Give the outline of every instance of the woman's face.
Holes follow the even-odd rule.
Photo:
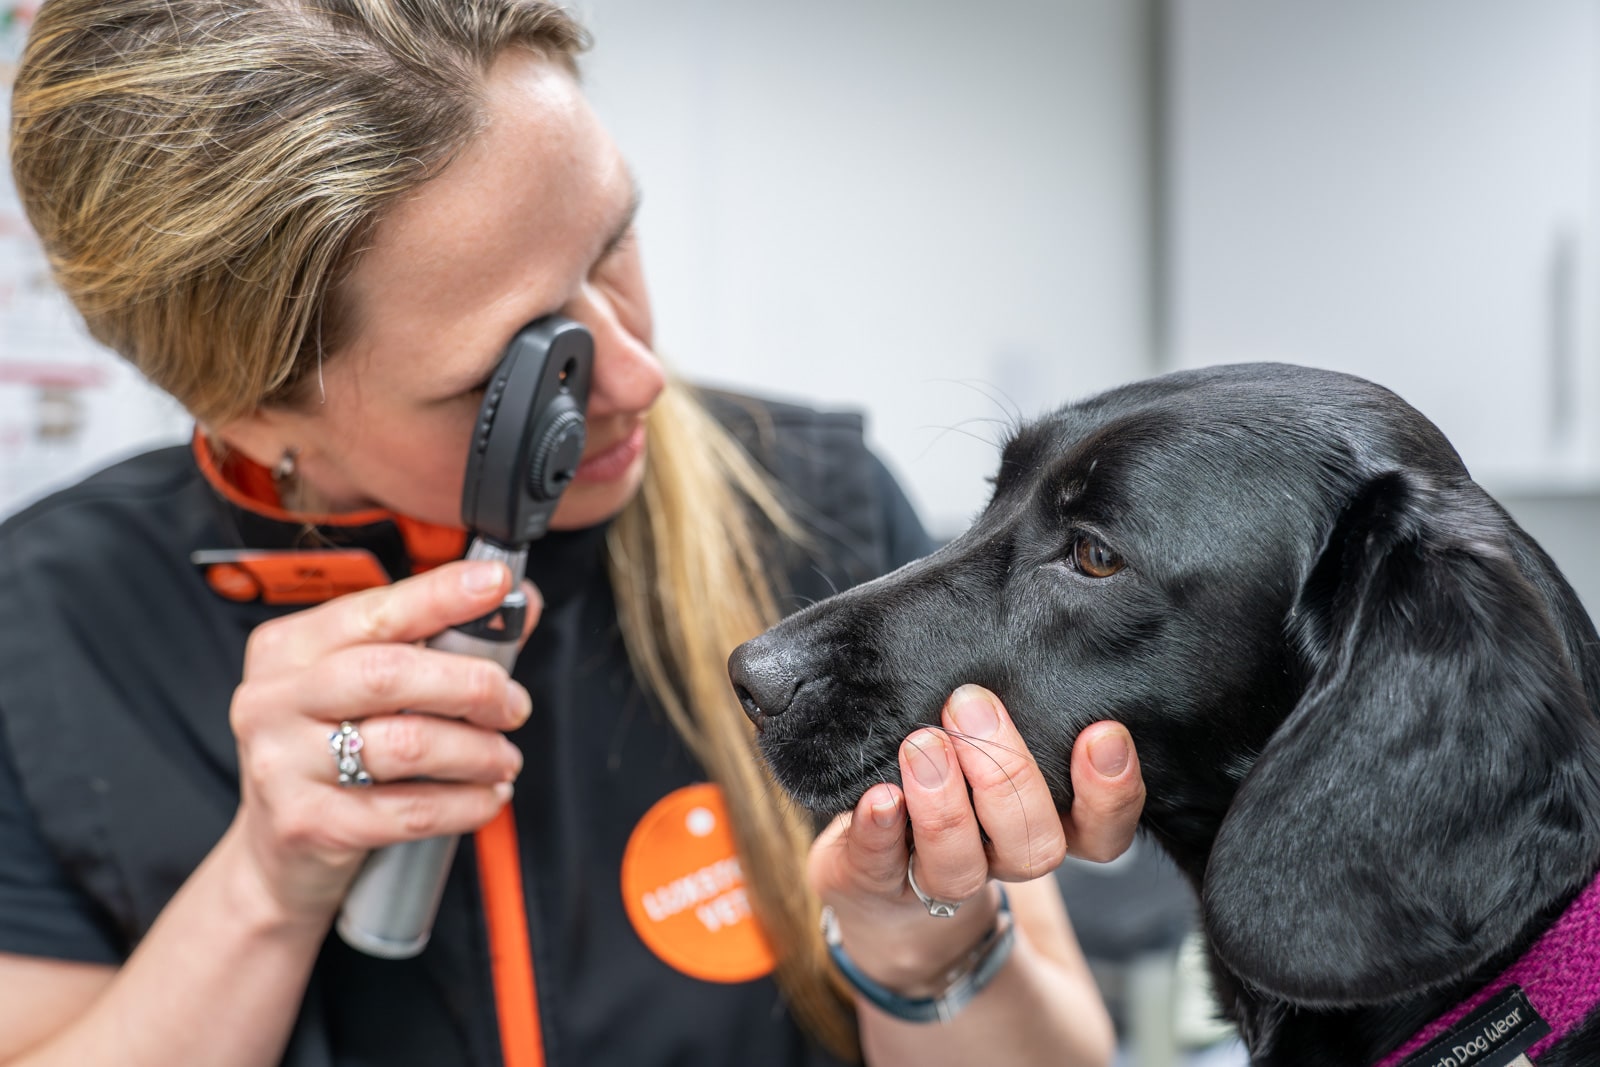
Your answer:
[[[376,505],[432,523],[458,524],[467,448],[485,382],[519,327],[557,310],[588,327],[595,350],[584,457],[554,516],[552,527],[570,529],[596,524],[616,514],[637,490],[644,470],[644,417],[664,386],[663,370],[653,353],[651,315],[632,227],[638,197],[629,172],[571,76],[560,64],[514,48],[495,61],[487,80],[487,126],[443,171],[381,220],[341,292],[352,313],[350,341],[330,360],[308,399],[295,410],[267,409],[252,417],[275,426],[272,448],[297,447],[303,510],[343,511]]]

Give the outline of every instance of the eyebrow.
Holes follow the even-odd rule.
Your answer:
[[[594,261],[598,265],[612,254],[626,239],[634,226],[641,203],[641,192],[636,178],[630,170],[628,174],[630,189],[629,201],[617,224],[606,239]],[[480,387],[488,381],[498,364],[498,360],[481,382],[476,383],[475,387]],[[463,391],[459,388],[455,388],[444,399],[454,398]]]
[[[629,175],[630,195],[628,205],[626,209],[604,244],[595,260],[596,264],[603,261],[613,253],[627,237],[634,227],[641,202],[641,192],[636,178],[630,170]]]

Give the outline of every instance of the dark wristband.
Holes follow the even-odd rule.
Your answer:
[[[1014,946],[1015,934],[1011,910],[1004,886],[1000,886],[1000,905],[993,926],[974,948],[944,973],[942,990],[933,997],[915,998],[903,996],[866,975],[843,949],[841,934],[831,908],[824,907],[822,917],[824,939],[831,957],[845,979],[862,997],[887,1014],[909,1022],[948,1022],[980,992],[985,988],[1008,959]]]

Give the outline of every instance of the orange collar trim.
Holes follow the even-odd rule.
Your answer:
[[[415,572],[421,572],[461,557],[466,547],[467,532],[463,527],[431,524],[379,508],[370,508],[352,512],[320,514],[291,512],[283,507],[277,487],[269,470],[236,451],[219,460],[205,434],[197,428],[192,439],[192,449],[199,470],[213,489],[238,508],[278,522],[314,526],[354,527],[389,522],[399,530]]]

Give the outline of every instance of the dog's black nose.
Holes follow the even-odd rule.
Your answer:
[[[786,646],[772,644],[757,638],[738,647],[731,655],[728,666],[730,679],[746,713],[758,728],[764,725],[765,719],[783,714],[788,710],[800,683],[800,672],[794,668],[794,656]]]

